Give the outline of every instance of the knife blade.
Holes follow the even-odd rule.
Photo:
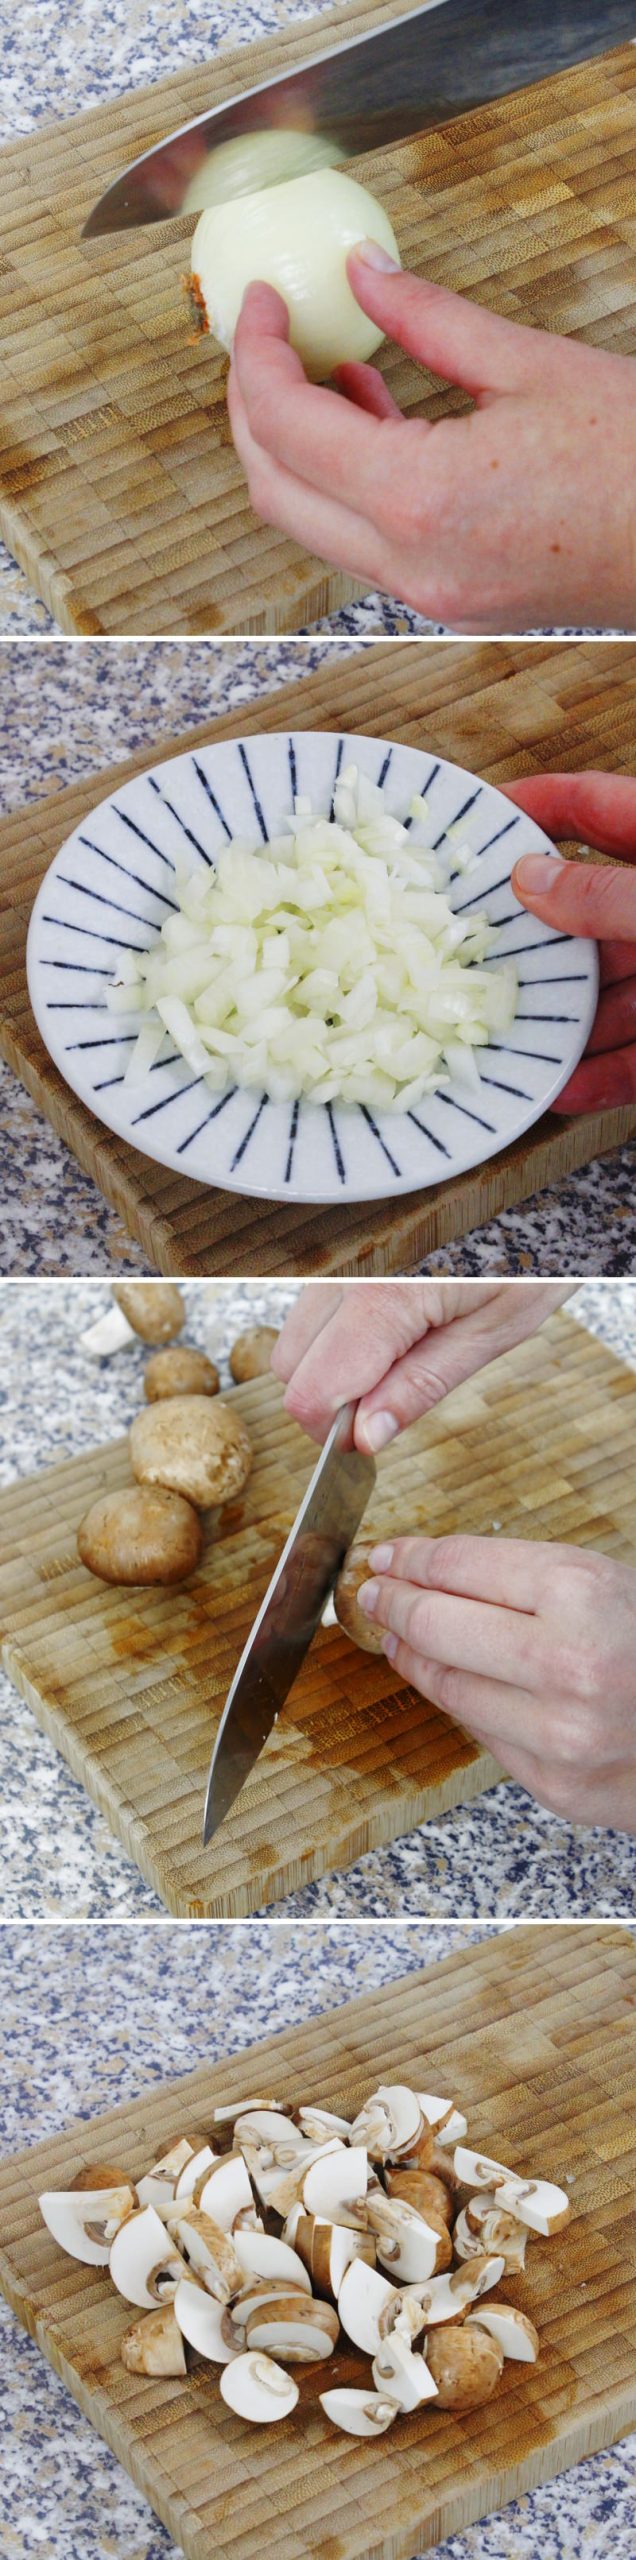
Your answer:
[[[204,1844],[210,1840],[236,1798],[273,1727],[315,1635],[325,1605],[362,1516],[375,1480],[375,1462],[353,1446],[354,1404],[341,1408],[323,1447],[236,1670],[220,1722],[210,1765],[204,1820]]]
[[[425,0],[421,8],[310,58],[295,71],[258,85],[190,122],[134,161],[97,201],[84,225],[83,238],[163,220],[180,213],[190,181],[207,156],[218,144],[253,131],[280,126],[323,136],[348,157],[394,142],[567,68],[634,37],[634,0],[553,0],[527,0],[516,10],[509,0]]]

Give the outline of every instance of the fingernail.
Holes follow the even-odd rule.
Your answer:
[[[559,872],[566,867],[560,857],[531,854],[521,858],[514,866],[516,879],[528,893],[544,895],[552,890],[555,885]]]
[[[394,1662],[398,1651],[399,1639],[395,1634],[389,1634],[384,1636],[382,1649],[390,1661]]]
[[[373,1616],[379,1596],[379,1585],[377,1581],[371,1580],[361,1586],[358,1592],[358,1602],[364,1613]]]
[[[390,1570],[393,1556],[393,1547],[388,1544],[379,1546],[370,1551],[369,1562],[374,1573],[381,1574]]]
[[[352,253],[364,264],[380,272],[399,272],[399,262],[394,258],[378,243],[371,239],[366,239],[356,244]]]
[[[381,1452],[397,1434],[399,1427],[396,1417],[389,1412],[380,1410],[374,1413],[364,1422],[364,1435],[367,1447],[372,1453]]]

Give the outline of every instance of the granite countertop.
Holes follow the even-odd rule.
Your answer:
[[[632,1916],[636,1908],[636,1841],[621,1834],[577,1827],[542,1809],[517,1785],[508,1781],[362,1859],[345,1873],[333,1872],[272,1907],[277,1919],[411,1918],[428,1911],[443,1919],[506,1916],[570,1918]],[[163,1903],[146,1884],[9,1681],[0,1674],[1,1753],[0,1762],[0,1920],[165,1918]],[[15,1282],[0,1293],[0,1482],[7,1483],[122,1433],[138,1406],[143,1355],[140,1346],[97,1366],[85,1355],[79,1338],[85,1326],[108,1302],[106,1289],[89,1282]],[[280,1322],[299,1285],[189,1283],[185,1284],[189,1338],[211,1347],[227,1384],[226,1351],[242,1325],[260,1321]],[[636,1366],[636,1285],[587,1284],[572,1303],[578,1317]]]
[[[3,770],[0,806],[8,812],[49,795],[146,745],[151,757],[158,735],[172,734],[313,671],[323,651],[321,641],[252,641],[236,643],[174,642],[20,644],[19,650],[0,651],[0,736]],[[0,1061],[0,1195],[3,1205],[0,1272],[42,1275],[147,1272],[151,1267],[119,1219],[14,1076]],[[633,1149],[625,1146],[430,1256],[424,1268],[431,1273],[466,1274],[622,1274],[636,1269],[636,1214]],[[338,642],[344,655],[352,643]]]
[[[439,1960],[456,1946],[458,1933],[447,1927],[409,1927],[397,1936],[382,1929],[302,1931],[254,1926],[222,1929],[3,1931],[0,1946],[0,1996],[6,2029],[0,2114],[3,2152],[13,2150],[140,2094],[144,2088],[250,2043]],[[126,2553],[129,2560],[167,2560],[176,2547],[145,2501],[4,2303],[0,2301],[0,2366],[3,2406],[3,2490],[0,2515],[0,2560],[105,2560]],[[438,2547],[438,2560],[628,2560],[634,2560],[635,2434],[601,2453]],[[265,2560],[276,2560],[264,2540]]]

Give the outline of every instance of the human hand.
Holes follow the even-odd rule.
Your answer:
[[[460,631],[515,631],[561,623],[633,627],[636,598],[636,368],[630,360],[503,319],[469,300],[396,269],[376,244],[363,243],[346,261],[349,280],[360,306],[419,363],[472,395],[472,412],[435,421],[403,417],[374,366],[341,366],[331,388],[310,385],[290,344],[288,314],[282,298],[264,283],[249,287],[236,329],[228,388],[229,417],[255,511],[322,558]]]
[[[567,1546],[466,1536],[435,1540],[413,1536],[373,1549],[369,1563],[375,1578],[362,1586],[357,1598],[366,1615],[387,1630],[384,1649],[402,1679],[458,1722],[548,1809],[578,1823],[600,1823],[636,1834],[636,1571],[599,1553]]]
[[[438,1403],[454,1387],[536,1331],[570,1294],[574,1282],[427,1282],[312,1284],[306,1287],[287,1318],[272,1355],[272,1371],[286,1386],[285,1406],[304,1429],[323,1442],[339,1407],[350,1399],[359,1399],[354,1436],[358,1448],[377,1453],[402,1429]]]
[[[525,908],[558,931],[599,938],[601,997],[586,1054],[552,1107],[559,1113],[573,1113],[625,1104],[636,1097],[636,779],[595,773],[544,775],[506,787],[508,797],[552,836],[583,839],[605,854],[622,856],[622,863],[611,868],[573,862],[556,864],[553,857],[530,855],[519,858],[512,872],[512,887]]]

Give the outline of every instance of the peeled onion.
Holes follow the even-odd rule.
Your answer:
[[[365,315],[355,300],[346,275],[346,257],[363,238],[372,238],[400,263],[393,230],[385,210],[368,191],[338,169],[326,168],[210,207],[200,215],[192,245],[193,290],[213,335],[230,351],[245,291],[254,280],[269,282],[283,297],[290,315],[290,338],[311,380],[324,380],[343,361],[365,361],[381,343],[383,332]]]
[[[280,127],[246,132],[224,142],[208,153],[191,179],[180,210],[184,213],[197,212],[214,205],[288,181],[341,161],[344,156],[338,145],[317,134]]]

